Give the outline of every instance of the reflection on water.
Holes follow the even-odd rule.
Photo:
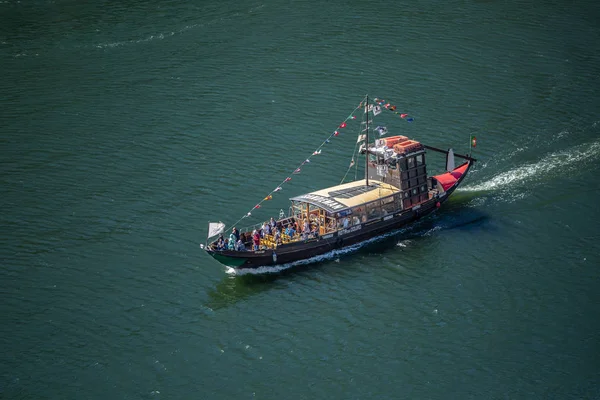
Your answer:
[[[218,283],[214,289],[208,292],[209,298],[209,302],[207,306],[214,310],[229,306],[252,295],[260,293],[275,287],[274,283],[280,275],[274,274],[263,274],[259,275],[226,276]]]

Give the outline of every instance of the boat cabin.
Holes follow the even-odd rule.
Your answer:
[[[388,183],[398,188],[402,194],[402,209],[406,209],[419,204],[429,199],[430,195],[429,191],[433,188],[432,181],[427,176],[425,147],[420,143],[403,136],[394,136],[388,138],[376,140],[374,144],[369,146],[369,158],[368,171],[369,183],[376,181]],[[366,152],[364,146],[360,151]]]
[[[320,236],[322,235],[355,225],[390,214],[401,208],[402,198],[400,189],[388,183],[377,181],[373,181],[366,185],[367,180],[363,179],[301,195],[290,199],[292,203],[293,215],[302,221],[309,220],[311,224],[318,224]]]

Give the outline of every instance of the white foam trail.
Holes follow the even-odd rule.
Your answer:
[[[565,170],[570,171],[573,167],[578,166],[583,162],[590,160],[595,160],[600,154],[600,142],[595,142],[590,145],[582,145],[575,148],[549,154],[536,163],[524,165],[503,173],[498,174],[489,180],[480,184],[466,186],[458,189],[460,191],[483,191],[503,188],[512,185],[545,177],[556,170]]]
[[[230,16],[224,17],[219,17],[204,23],[198,23],[184,26],[176,31],[172,31],[165,33],[159,33],[150,35],[146,37],[135,39],[120,41],[105,43],[101,43],[94,46],[97,48],[114,48],[128,45],[137,44],[158,40],[163,40],[166,38],[177,35],[196,28],[204,28],[216,24],[228,24],[230,20],[237,18],[244,15],[243,13],[237,12]],[[264,4],[248,9],[247,13],[252,13],[264,7]]]
[[[113,48],[127,45],[132,44],[136,44],[153,41],[154,40],[162,40],[167,37],[174,36],[176,32],[171,32],[165,33],[154,34],[144,38],[115,42],[97,44],[95,47],[100,48]],[[178,32],[182,32],[185,28],[181,30]]]

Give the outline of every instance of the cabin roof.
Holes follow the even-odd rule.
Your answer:
[[[309,203],[330,212],[335,212],[362,204],[391,195],[400,191],[398,188],[390,184],[372,180],[369,181],[369,185],[367,188],[365,179],[327,188],[316,191],[291,198],[290,200]]]

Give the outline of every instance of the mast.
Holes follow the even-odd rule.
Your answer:
[[[369,186],[368,173],[368,164],[369,158],[368,154],[369,148],[368,150],[369,136],[369,102],[368,93],[366,96],[366,112],[367,116],[366,123],[366,139],[365,144],[366,142],[365,161],[365,174],[366,184],[367,188]]]

